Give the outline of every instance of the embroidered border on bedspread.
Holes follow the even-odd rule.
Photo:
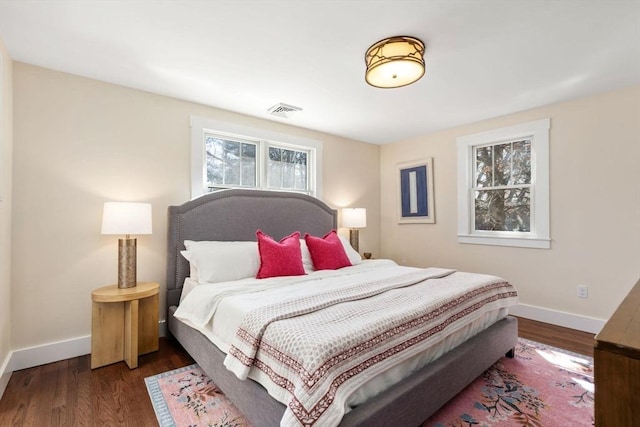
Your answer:
[[[248,313],[241,325],[225,360],[225,366],[243,380],[252,370],[258,369],[268,384],[263,384],[273,395],[281,395],[288,403],[281,426],[311,426],[321,421],[322,425],[337,425],[344,414],[345,401],[353,391],[373,376],[422,351],[440,338],[442,331],[455,329],[458,324],[482,310],[512,306],[517,300],[517,292],[511,284],[493,276],[474,275],[439,269],[426,269],[384,280],[370,280],[330,292],[280,302],[256,309]],[[366,321],[368,316],[380,316],[380,321]],[[443,277],[447,280],[441,287],[436,279]],[[437,291],[433,298],[426,290]],[[308,325],[319,325],[310,330]],[[450,292],[446,287],[457,288]]]

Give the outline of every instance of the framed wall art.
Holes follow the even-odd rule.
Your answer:
[[[400,163],[396,165],[398,182],[397,219],[399,224],[422,223],[435,223],[435,212],[433,182],[433,161],[431,157],[419,160]]]

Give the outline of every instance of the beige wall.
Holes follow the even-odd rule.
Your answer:
[[[468,125],[433,134],[383,146],[381,152],[381,245],[382,255],[410,265],[453,267],[462,270],[500,275],[512,281],[519,288],[521,303],[537,307],[599,319],[607,319],[640,276],[640,86],[554,105]],[[550,146],[550,215],[552,246],[551,250],[500,247],[460,244],[456,241],[457,195],[456,137],[539,119],[551,117]],[[434,157],[436,224],[398,225],[395,221],[396,188],[395,163],[425,157]],[[577,299],[575,287],[579,284],[589,285],[589,299]]]
[[[324,134],[257,119],[16,62],[14,66],[14,190],[12,320],[12,349],[38,345],[90,334],[90,294],[92,289],[115,282],[117,278],[117,244],[115,236],[101,236],[100,229],[103,202],[110,200],[148,201],[153,204],[153,235],[138,237],[138,279],[165,283],[166,221],[167,206],[184,202],[190,198],[190,114],[228,121],[322,141],[324,145],[323,200],[337,208],[345,205],[366,207],[370,211],[371,226],[362,232],[362,247],[377,253],[379,246],[379,147]]]
[[[189,116],[197,115],[324,141],[323,200],[335,207],[351,206],[368,208],[368,227],[361,231],[361,250],[416,266],[435,265],[502,275],[518,286],[522,303],[602,319],[607,318],[640,275],[640,88],[633,88],[502,117],[380,147],[237,114],[20,63],[11,64],[5,54],[3,89],[13,90],[13,109],[3,109],[2,147],[3,151],[3,195],[13,191],[13,226],[6,211],[12,199],[0,203],[2,218],[0,291],[3,297],[11,295],[11,317],[0,313],[0,357],[8,351],[6,340],[12,336],[11,350],[89,335],[90,331],[90,290],[116,281],[116,237],[99,235],[103,201],[111,200],[151,201],[154,208],[154,235],[138,237],[138,278],[160,282],[164,287],[166,207],[189,199]],[[456,137],[546,117],[551,117],[551,208],[552,250],[542,250],[466,245],[456,243]],[[395,163],[424,157],[434,157],[436,212],[436,225],[396,225],[395,220]],[[590,286],[590,299],[575,298],[575,284]],[[8,234],[12,230],[11,286],[8,277]]]
[[[2,375],[2,367],[10,351],[11,329],[11,310],[10,303],[11,293],[10,269],[11,254],[11,229],[12,165],[12,148],[13,144],[12,127],[13,123],[12,116],[12,61],[0,40],[0,86],[0,211],[0,375]],[[0,379],[0,396],[2,393],[2,379]]]

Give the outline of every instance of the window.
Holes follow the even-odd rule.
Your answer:
[[[458,242],[464,243],[541,248],[550,248],[549,219],[549,137],[550,119],[536,121],[457,138],[458,152]]]
[[[268,146],[267,179],[267,187],[271,189],[285,189],[295,191],[308,192],[308,172],[307,174],[309,152],[300,150],[282,148],[275,146]]]
[[[222,188],[257,188],[262,189],[294,191],[321,197],[320,177],[322,153],[322,146],[320,142],[267,131],[193,116],[191,120],[192,136],[192,198]]]
[[[206,159],[207,175],[207,188],[224,187],[256,187],[257,183],[257,153],[258,147],[257,143],[245,142],[211,134],[205,133],[204,139]]]

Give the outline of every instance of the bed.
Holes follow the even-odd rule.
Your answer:
[[[337,212],[317,199],[303,194],[254,190],[222,190],[197,198],[182,205],[169,207],[167,278],[167,315],[169,331],[254,426],[280,426],[288,407],[272,397],[263,386],[251,379],[242,381],[224,365],[227,354],[212,342],[208,334],[175,317],[192,266],[181,253],[185,248],[185,241],[216,241],[229,242],[256,241],[256,230],[261,230],[277,240],[296,231],[314,236],[324,236],[328,232],[337,228]],[[386,426],[391,425],[418,426],[496,361],[505,355],[511,354],[517,340],[517,321],[500,310],[503,314],[462,342],[424,366],[410,371],[402,380],[396,380],[382,391],[376,391],[348,411],[341,419],[339,426]],[[317,422],[300,422],[309,425],[327,425],[321,420]],[[366,265],[351,267],[364,269],[373,268]]]

